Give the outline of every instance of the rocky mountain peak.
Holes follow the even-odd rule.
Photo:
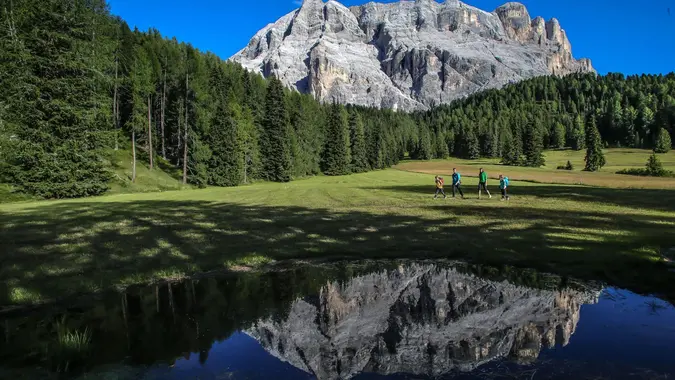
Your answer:
[[[589,60],[574,60],[570,43],[557,18],[546,21],[540,17],[532,18],[524,5],[514,2],[507,3],[492,12],[486,12],[457,0],[447,0],[441,3],[434,0],[417,0],[383,4],[373,2],[349,8],[336,1],[305,0],[300,8],[259,31],[244,49],[231,58],[250,70],[278,77],[288,86],[313,95],[320,100],[406,110],[425,109],[434,104],[445,103],[481,90],[500,87],[508,83],[540,75],[594,71]]]

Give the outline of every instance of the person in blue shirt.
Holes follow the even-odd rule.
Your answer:
[[[461,187],[461,177],[460,173],[458,173],[456,168],[453,168],[452,183],[453,187],[452,188],[453,197],[454,199],[456,195],[456,191],[458,191],[463,199],[464,199],[464,195],[462,190]]]
[[[500,174],[499,178],[500,182],[500,188],[502,196],[501,200],[504,201],[504,200],[509,201],[510,197],[507,192],[509,184],[509,180],[508,177],[506,177]]]

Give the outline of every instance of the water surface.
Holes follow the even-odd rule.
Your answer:
[[[244,273],[133,289],[123,294],[111,293],[94,300],[65,308],[52,306],[0,316],[5,336],[0,345],[0,378],[155,379],[499,379],[667,379],[675,375],[675,309],[665,301],[591,283],[585,283],[527,270],[485,267],[437,261],[343,263],[320,266],[308,266],[267,273]]]

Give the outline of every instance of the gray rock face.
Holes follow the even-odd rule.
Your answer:
[[[568,38],[557,19],[545,21],[540,17],[531,20],[527,9],[520,3],[508,3],[489,13],[455,0],[445,0],[442,4],[432,0],[402,1],[388,4],[372,3],[348,8],[335,1],[305,0],[301,8],[289,14],[258,32],[244,49],[230,59],[266,76],[276,75],[288,86],[313,95],[319,100],[405,110],[425,109],[432,105],[448,102],[484,89],[497,88],[509,83],[540,75],[595,71],[588,59],[574,60]]]
[[[287,318],[281,321],[273,319],[261,320],[246,333],[258,340],[265,349],[273,355],[321,379],[337,379],[350,378],[362,372],[385,374],[402,373],[436,376],[455,370],[470,371],[487,362],[505,357],[521,362],[530,362],[537,358],[542,347],[553,347],[556,343],[567,345],[579,319],[580,306],[584,303],[597,303],[599,291],[588,292],[535,290],[503,282],[494,282],[433,265],[415,265],[354,278],[344,284],[330,283],[323,287],[318,298],[294,301]]]

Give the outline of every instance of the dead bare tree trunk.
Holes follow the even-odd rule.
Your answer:
[[[148,99],[148,143],[149,165],[149,169],[153,171],[153,152],[152,133],[151,112],[151,96],[149,96]]]
[[[166,160],[165,137],[165,117],[166,95],[166,67],[164,70],[163,90],[161,102],[161,114],[160,119],[161,137],[161,141],[162,157]],[[166,66],[166,57],[165,59],[165,68]]]
[[[132,167],[132,183],[135,183],[136,177],[136,157],[135,138],[135,132],[136,131],[132,130],[132,154],[133,158]]]
[[[113,108],[113,112],[115,132],[115,151],[119,150],[119,117],[118,94],[118,58],[115,58],[115,80],[114,89]]]
[[[155,285],[155,289],[156,307],[156,312],[159,313],[160,309],[159,291],[159,286],[157,285]]]
[[[183,164],[183,173],[182,182],[184,185],[187,184],[187,170],[188,148],[188,91],[189,77],[186,72],[186,82],[185,105],[185,113],[184,136],[184,141]]]

